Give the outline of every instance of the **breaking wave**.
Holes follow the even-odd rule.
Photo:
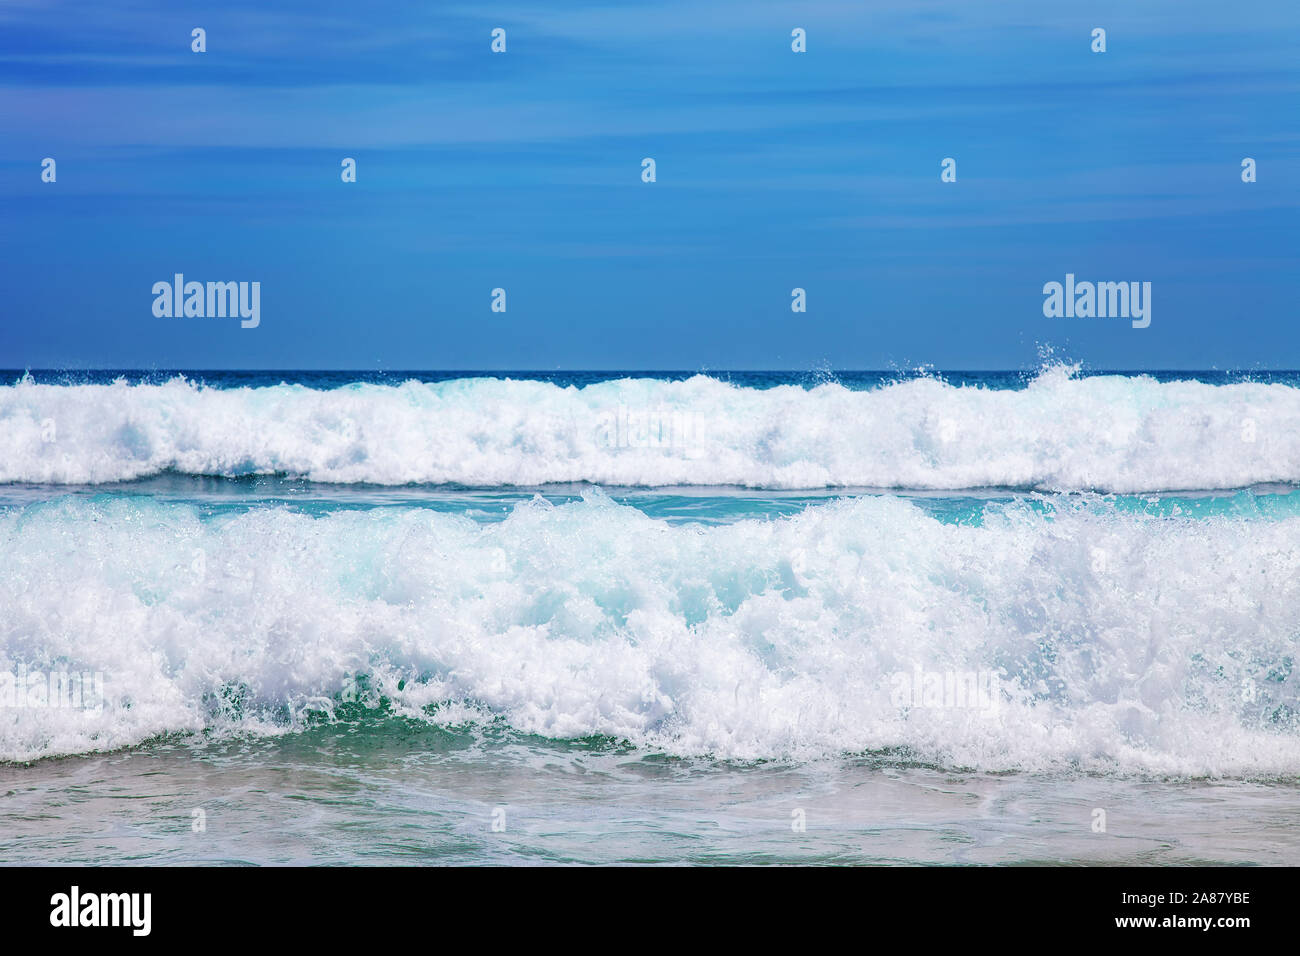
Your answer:
[[[0,759],[17,760],[127,746],[167,732],[284,732],[378,703],[421,721],[502,720],[517,732],[563,739],[601,735],[666,753],[737,759],[810,759],[884,750],[947,766],[999,770],[1061,769],[1255,777],[1300,774],[1299,696],[1292,668],[1300,636],[1300,518],[1191,517],[1128,509],[1094,496],[990,503],[977,521],[944,524],[905,499],[862,497],[816,505],[795,516],[710,526],[665,523],[595,492],[560,507],[535,497],[495,524],[408,506],[308,515],[281,507],[212,516],[191,505],[123,495],[69,496],[0,513],[0,672],[62,671],[103,675],[102,707],[7,706],[0,700]],[[225,400],[278,421],[272,406],[318,405],[327,398],[298,392],[220,396],[173,384],[155,395],[202,407]],[[992,690],[977,703],[898,690],[917,675],[995,674]],[[392,389],[382,401],[428,394],[422,389]]]
[[[47,385],[26,381],[0,388],[0,483],[91,484],[126,481],[167,472],[230,477],[274,473],[333,483],[438,484],[489,487],[587,482],[608,486],[738,486],[775,489],[854,487],[913,489],[1002,488],[1130,493],[1247,487],[1261,483],[1300,483],[1300,389],[1284,384],[1164,382],[1141,376],[1078,377],[1055,366],[1016,390],[954,385],[926,377],[859,391],[836,384],[745,388],[700,375],[681,382],[629,378],[579,387],[486,378],[318,389],[300,386],[212,388],[177,378],[163,384]]]

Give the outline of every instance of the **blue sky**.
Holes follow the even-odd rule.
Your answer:
[[[267,368],[1020,368],[1038,365],[1043,351],[1103,368],[1300,368],[1300,5],[1289,0],[1094,2],[931,0],[453,3],[8,1],[0,10],[0,367]],[[1070,272],[1085,280],[1152,282],[1152,326],[1136,331],[1125,320],[1044,318],[1042,286]],[[189,279],[261,281],[262,323],[154,317],[151,286],[179,271]],[[358,160],[358,182],[340,182],[342,157]],[[808,312],[790,312],[791,288],[807,289]],[[1240,160],[1258,161],[1258,183],[1241,183]],[[506,28],[508,52],[490,53],[490,31]],[[191,28],[207,30],[207,53],[190,52]],[[958,182],[940,182],[942,158],[957,159]],[[39,181],[44,156],[57,159],[57,183]],[[641,159],[656,158],[658,182],[641,183]],[[790,51],[792,28],[807,30],[808,53]],[[1107,29],[1107,53],[1090,51],[1092,28]],[[507,289],[507,313],[490,311],[492,288]]]

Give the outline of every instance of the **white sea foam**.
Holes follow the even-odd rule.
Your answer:
[[[743,388],[701,376],[678,382],[638,379],[564,388],[544,382],[484,379],[316,390],[300,386],[225,389],[203,388],[178,379],[162,385],[0,386],[0,482],[97,483],[134,479],[167,471],[228,476],[278,472],[335,483],[454,483],[483,487],[588,481],[608,486],[731,485],[779,489],[850,486],[921,489],[997,487],[1127,492],[1236,488],[1261,483],[1300,482],[1300,389],[1278,384],[1159,383],[1148,377],[1075,377],[1060,367],[1044,370],[1026,389],[990,390],[921,378],[864,391],[829,383],[816,387]]]
[[[473,713],[500,716],[518,731],[565,739],[601,733],[678,755],[804,759],[897,747],[942,765],[994,770],[1063,768],[1255,777],[1300,774],[1297,679],[1291,674],[1300,630],[1300,519],[1151,517],[1098,501],[992,504],[977,525],[944,524],[902,498],[861,498],[821,504],[793,517],[716,526],[669,525],[597,493],[558,508],[536,498],[496,525],[412,507],[312,515],[274,508],[203,518],[190,506],[120,496],[68,497],[0,514],[0,668],[103,673],[105,706],[98,712],[51,708],[0,708],[0,759],[21,759],[130,745],[162,732],[222,728],[272,732],[300,727],[307,711],[330,711],[361,674],[402,712],[437,722]],[[996,673],[997,706],[922,706],[918,695],[898,703],[898,674]],[[423,708],[442,701],[455,705],[429,716]]]

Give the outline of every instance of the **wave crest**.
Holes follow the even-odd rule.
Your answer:
[[[1209,385],[1193,381],[1160,383],[1148,377],[1075,377],[1064,367],[1046,369],[1022,390],[958,387],[927,377],[856,391],[831,382],[812,387],[743,388],[703,376],[675,382],[632,378],[577,388],[532,381],[465,379],[432,384],[410,381],[398,386],[361,384],[322,391],[296,385],[218,389],[176,379],[164,384],[44,385],[27,382],[0,388],[0,482],[87,484],[127,481],[166,472],[222,476],[280,473],[328,483],[441,484],[487,487],[587,482],[609,486],[737,486],[777,489],[852,487],[924,489],[1008,488],[1129,493],[1230,488],[1300,481],[1300,389],[1278,384]]]
[[[535,498],[495,525],[412,507],[311,516],[280,508],[207,518],[190,506],[111,496],[63,499],[0,514],[0,669],[59,669],[104,675],[105,705],[100,713],[51,708],[0,710],[0,760],[126,746],[160,733],[218,727],[258,731],[291,729],[345,701],[358,678],[409,716],[438,721],[469,708],[502,718],[520,732],[562,738],[605,735],[674,754],[799,759],[895,748],[944,765],[992,770],[1059,768],[1259,776],[1300,773],[1299,697],[1293,672],[1300,598],[1300,519],[1148,517],[1102,502],[990,505],[978,525],[944,524],[900,498],[861,498],[812,507],[795,517],[710,527],[666,524],[596,493],[558,508]],[[996,675],[995,699],[928,698],[933,674]]]

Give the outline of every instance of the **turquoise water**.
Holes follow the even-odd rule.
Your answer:
[[[1300,502],[1291,485],[1272,484],[1242,489],[1133,495],[1076,494],[1068,498],[1015,490],[988,488],[948,492],[861,488],[785,491],[732,488],[598,488],[614,501],[670,523],[724,524],[736,520],[787,517],[828,502],[866,496],[902,498],[942,523],[978,523],[989,506],[1020,502],[1045,513],[1061,500],[1088,500],[1120,511],[1157,516],[1271,518],[1295,516]],[[349,485],[344,487],[279,476],[253,476],[235,479],[164,475],[120,484],[67,486],[14,483],[0,486],[0,507],[17,508],[66,497],[111,499],[132,498],[190,506],[205,517],[269,507],[284,508],[316,517],[337,510],[384,508],[421,508],[448,514],[462,514],[479,523],[505,520],[518,505],[540,498],[554,505],[578,502],[599,487],[581,483],[505,489],[488,489],[417,486]]]

